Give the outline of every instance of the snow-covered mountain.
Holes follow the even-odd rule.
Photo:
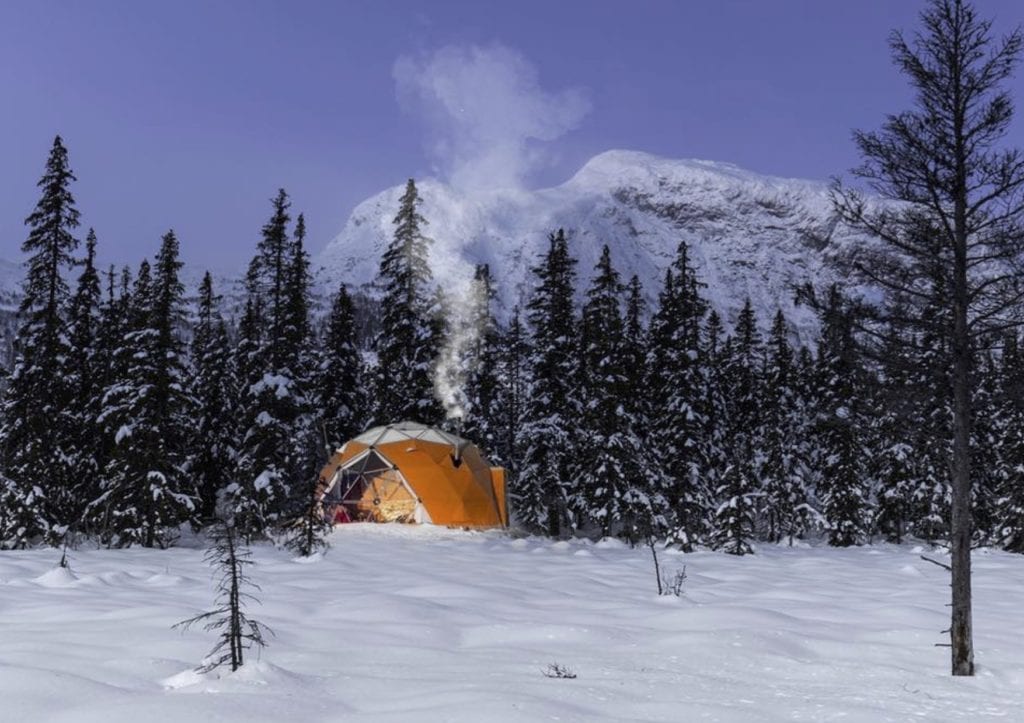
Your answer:
[[[560,227],[566,229],[584,287],[605,243],[611,247],[613,260],[625,280],[636,272],[653,302],[665,268],[674,258],[679,241],[687,241],[706,287],[705,294],[728,322],[733,320],[749,294],[765,327],[778,307],[783,309],[798,335],[808,341],[816,325],[810,309],[794,306],[793,287],[809,279],[822,282],[831,276],[824,257],[855,237],[834,218],[825,183],[761,176],[729,164],[692,160],[670,160],[643,153],[617,150],[599,154],[563,185],[535,191],[509,190],[464,193],[432,178],[418,181],[432,244],[432,266],[439,283],[450,288],[470,278],[475,263],[489,263],[499,285],[499,302],[505,311],[522,301],[529,284],[529,270],[546,246],[549,232]],[[358,205],[341,232],[318,257],[325,279],[343,279],[371,294],[380,255],[392,233],[392,222],[403,187],[395,186]]]

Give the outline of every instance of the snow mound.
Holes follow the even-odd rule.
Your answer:
[[[309,682],[309,677],[296,674],[263,660],[254,660],[244,664],[236,671],[231,671],[229,667],[222,667],[203,673],[193,668],[180,672],[161,681],[161,685],[168,690],[193,689],[188,692],[207,692],[212,693],[242,690],[246,688],[267,686],[290,687],[306,687]]]
[[[317,551],[310,555],[306,556],[297,556],[291,559],[293,563],[300,564],[313,564],[322,561],[325,553],[322,551]]]
[[[79,578],[67,567],[58,566],[51,569],[45,573],[33,579],[35,583],[42,587],[53,588],[61,588],[74,586],[79,582]]]

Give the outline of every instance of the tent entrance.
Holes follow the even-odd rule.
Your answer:
[[[335,483],[324,499],[325,507],[337,509],[331,518],[339,519],[338,506],[343,509],[345,517],[352,521],[393,522],[417,522],[419,501],[397,469],[372,449],[353,460],[339,472]]]

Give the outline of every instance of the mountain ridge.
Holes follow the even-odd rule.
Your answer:
[[[440,286],[456,290],[468,283],[475,263],[488,263],[496,280],[500,315],[526,300],[530,284],[529,270],[546,246],[549,232],[564,227],[576,259],[579,294],[585,289],[605,242],[624,281],[635,273],[641,279],[649,305],[654,303],[666,268],[675,257],[679,242],[686,241],[705,288],[705,296],[729,326],[749,295],[762,328],[767,328],[777,308],[782,308],[798,340],[811,344],[818,324],[811,309],[796,305],[794,289],[805,281],[827,282],[835,278],[827,257],[860,237],[835,217],[826,183],[757,174],[732,164],[711,161],[669,159],[638,151],[610,150],[593,157],[563,184],[538,190],[498,189],[464,192],[432,177],[416,181],[423,200],[421,211],[428,222],[425,232],[432,240],[431,267]],[[391,237],[392,219],[403,187],[394,186],[366,200],[355,208],[342,230],[315,259],[325,279],[343,279],[365,294],[376,295],[372,282],[380,255]]]

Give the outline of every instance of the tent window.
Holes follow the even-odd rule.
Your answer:
[[[414,520],[417,501],[409,491],[400,474],[384,459],[374,451],[370,452],[340,472],[340,479],[325,499],[325,506],[343,505],[349,518],[355,521],[397,522],[410,522]]]

